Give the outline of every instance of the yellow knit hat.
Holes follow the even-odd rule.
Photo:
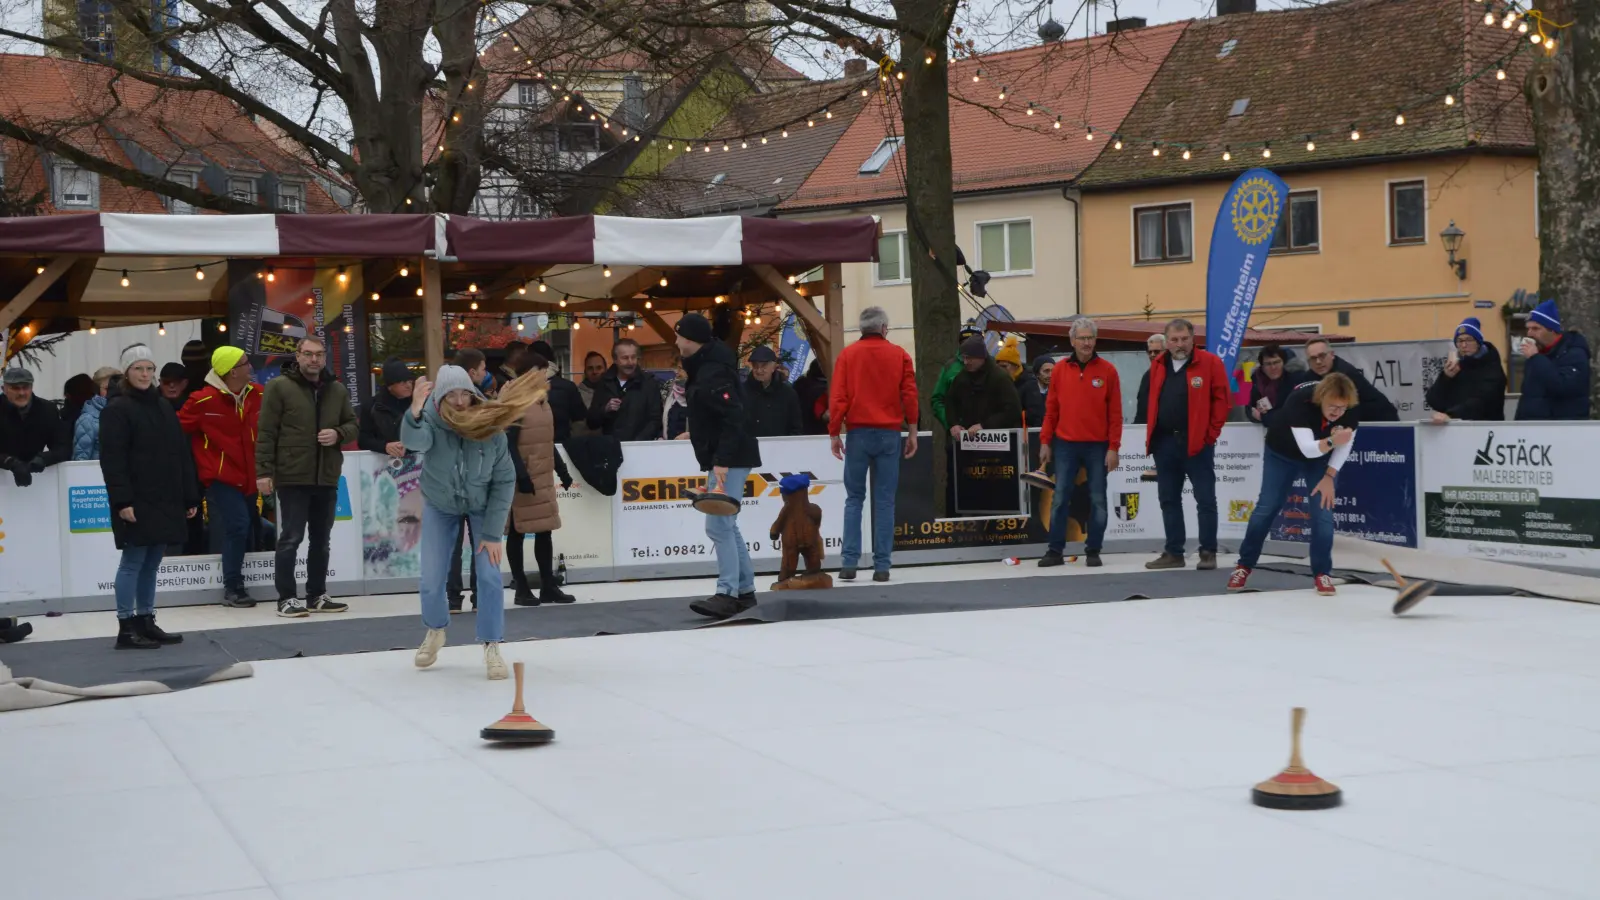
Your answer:
[[[1005,338],[1003,345],[995,355],[996,362],[1009,362],[1021,368],[1021,356],[1018,346],[1018,339],[1014,334]]]
[[[239,348],[231,346],[223,346],[214,351],[211,358],[212,369],[217,373],[219,377],[227,375],[240,361],[245,356],[245,352]]]

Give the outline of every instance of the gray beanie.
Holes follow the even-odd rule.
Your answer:
[[[124,349],[121,355],[120,362],[122,370],[125,374],[137,361],[153,361],[153,354],[149,347],[142,343],[136,343]]]
[[[452,365],[444,365],[438,371],[430,399],[437,406],[447,394],[456,390],[466,390],[481,400],[485,399],[478,387],[473,384],[470,376],[463,367]]]

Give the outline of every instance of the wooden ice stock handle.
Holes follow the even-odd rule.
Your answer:
[[[1292,713],[1292,748],[1290,764],[1290,768],[1303,768],[1301,748],[1301,737],[1306,711],[1304,707],[1294,707]]]
[[[1380,559],[1382,564],[1395,580],[1398,587],[1403,588],[1407,585],[1406,579],[1400,575],[1387,559]]]
[[[524,683],[524,662],[518,661],[513,663],[513,669],[515,680],[515,690],[514,705],[512,715],[525,715],[523,695]]]

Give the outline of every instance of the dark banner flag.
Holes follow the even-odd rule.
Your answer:
[[[269,267],[264,261],[239,259],[228,261],[229,342],[246,351],[256,372],[255,379],[262,384],[279,373],[284,362],[293,357],[300,339],[311,335],[322,339],[328,352],[327,369],[346,387],[357,410],[370,393],[365,335],[365,307],[361,290],[359,267],[341,277],[338,269],[317,268],[315,260],[278,259]]]
[[[1240,345],[1252,311],[1274,234],[1285,209],[1288,193],[1286,184],[1269,170],[1257,168],[1246,171],[1234,183],[1222,201],[1212,233],[1207,270],[1206,327],[1206,349],[1221,358],[1232,390],[1238,389],[1233,375]]]

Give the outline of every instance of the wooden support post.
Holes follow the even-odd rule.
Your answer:
[[[428,376],[436,379],[440,368],[444,363],[444,333],[442,275],[442,264],[434,259],[424,258],[421,263],[424,292],[423,301],[424,360]]]
[[[829,327],[829,353],[824,371],[831,376],[832,363],[845,346],[845,328],[843,306],[843,296],[842,265],[838,263],[825,263],[824,268],[824,315]]]
[[[640,311],[645,322],[668,346],[676,346],[676,334],[673,328],[667,323],[658,310],[652,309]]]
[[[45,271],[37,275],[0,310],[0,332],[4,331],[21,318],[33,303],[69,270],[77,260],[77,256],[63,256],[52,259],[45,267]]]
[[[775,267],[763,264],[749,265],[750,270],[766,285],[778,294],[794,311],[805,327],[815,353],[824,372],[830,372],[837,352],[830,327],[822,312],[818,310],[813,300],[799,293]]]

